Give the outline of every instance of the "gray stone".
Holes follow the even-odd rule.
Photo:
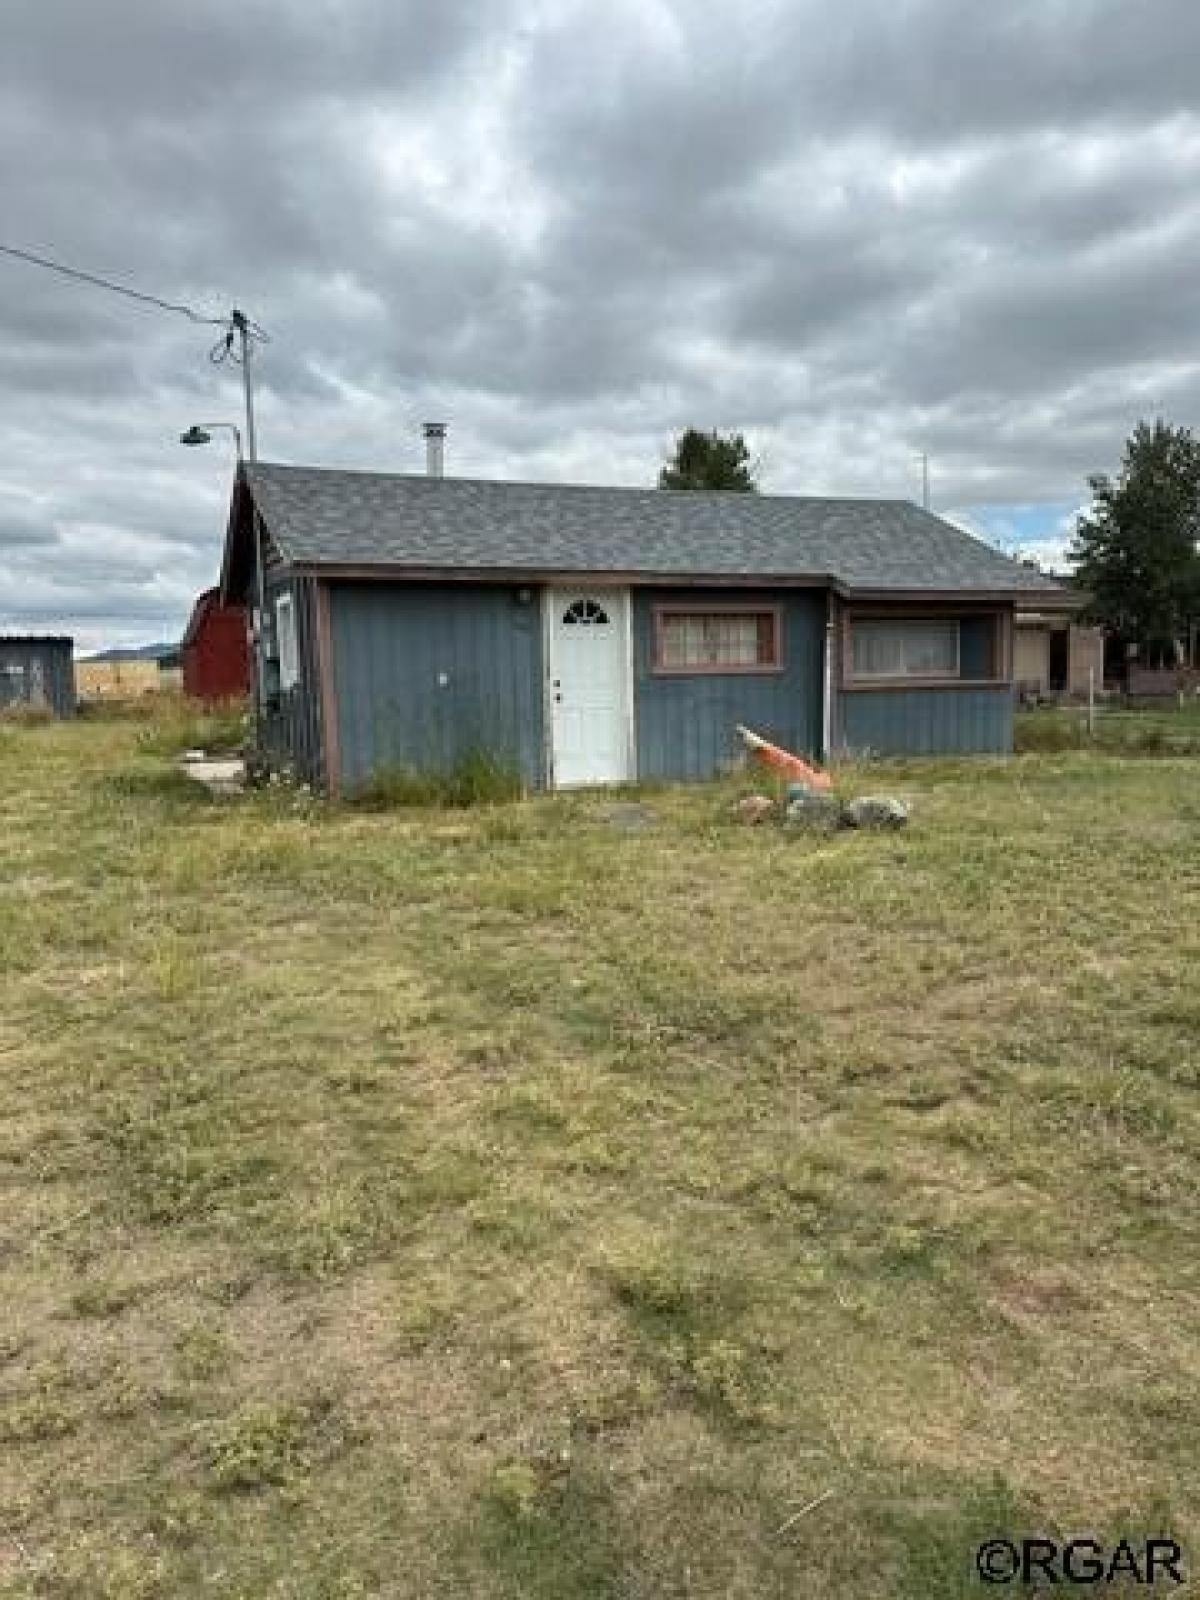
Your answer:
[[[892,796],[864,796],[847,803],[843,811],[845,826],[856,828],[898,829],[906,826],[909,816],[909,807],[902,801]]]
[[[785,819],[789,825],[803,828],[833,830],[842,824],[842,804],[834,795],[806,789],[797,785],[789,787],[789,798],[785,813]],[[793,794],[793,788],[800,791]]]

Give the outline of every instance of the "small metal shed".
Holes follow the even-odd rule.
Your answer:
[[[76,704],[76,696],[72,638],[63,636],[24,636],[0,634],[0,713],[21,706],[44,708],[61,717],[73,715]]]

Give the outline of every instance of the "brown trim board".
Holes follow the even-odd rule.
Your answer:
[[[396,564],[301,562],[290,563],[297,574],[321,579],[386,582],[492,583],[518,587],[544,585],[567,588],[589,584],[614,586],[768,590],[773,588],[829,590],[852,603],[874,603],[886,606],[920,604],[973,605],[1017,605],[1036,602],[1041,610],[1055,606],[1057,593],[1008,589],[968,590],[916,588],[906,589],[854,588],[827,574],[764,573],[750,574],[648,571],[527,569],[494,567],[437,567]]]

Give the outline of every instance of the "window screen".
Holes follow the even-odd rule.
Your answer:
[[[914,678],[957,677],[959,672],[959,624],[957,620],[907,620],[873,619],[855,621],[852,625],[852,662],[854,676],[864,678]]]
[[[778,617],[775,611],[681,612],[662,610],[658,616],[658,656],[656,664],[660,669],[679,671],[748,671],[773,669],[779,665]]]

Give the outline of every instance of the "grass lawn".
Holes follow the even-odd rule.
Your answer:
[[[1200,755],[1200,699],[1193,698],[1180,705],[1168,704],[1159,709],[1128,709],[1119,704],[1100,702],[1095,709],[1093,729],[1087,727],[1087,706],[1079,704],[1056,705],[1018,713],[1015,739],[1019,750],[1047,753],[1074,748],[1089,748],[1114,752]]]
[[[1080,753],[856,771],[847,783],[913,797],[907,834],[800,837],[730,823],[724,789],[662,790],[632,814],[613,798],[546,799],[477,811],[357,812],[273,793],[213,803],[175,779],[154,726],[108,721],[0,733],[0,1594],[125,1599],[152,1597],[897,1597],[912,1600],[979,1594],[971,1553],[989,1534],[1175,1534],[1200,1566],[1200,763]]]

